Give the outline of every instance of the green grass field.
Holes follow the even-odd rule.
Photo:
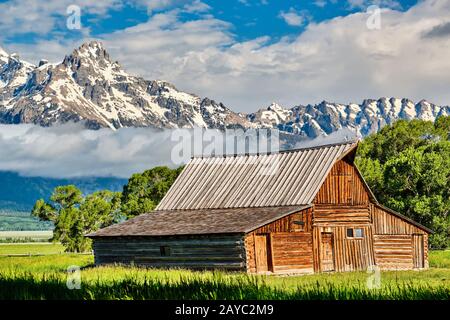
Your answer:
[[[368,289],[367,282],[371,274],[363,272],[341,273],[284,277],[280,276],[253,276],[237,273],[207,272],[196,272],[184,270],[159,270],[128,267],[92,267],[93,259],[92,255],[60,254],[50,254],[42,256],[18,257],[0,256],[0,299],[397,299],[439,299],[448,300],[450,296],[450,251],[430,252],[430,269],[423,271],[397,271],[381,272],[381,288]],[[67,288],[68,273],[67,268],[74,265],[81,267],[80,275],[81,289],[71,290]],[[29,246],[23,245],[0,245],[0,252],[11,252],[18,249],[42,254],[43,249],[34,244]],[[61,245],[51,244],[46,247],[48,253],[61,250]]]
[[[50,242],[45,243],[41,243],[35,242],[37,243],[22,243],[0,244],[0,256],[9,255],[41,255],[58,254],[64,252],[64,248],[61,244],[49,243]]]
[[[43,243],[48,242],[52,237],[54,233],[50,230],[39,230],[35,231],[0,231],[0,243],[20,243],[39,242]]]

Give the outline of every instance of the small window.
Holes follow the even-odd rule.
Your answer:
[[[347,228],[347,237],[352,238],[354,236],[353,231],[353,229],[351,228]]]
[[[290,231],[299,232],[304,231],[305,225],[304,221],[303,220],[303,216],[300,212],[299,214],[295,214],[293,218],[292,223],[290,230]]]
[[[160,252],[161,256],[170,256],[170,247],[168,246],[160,246]]]
[[[347,228],[347,238],[363,238],[364,236],[364,230],[361,228]]]
[[[356,228],[358,229],[354,229],[354,237],[360,238],[364,237],[364,230],[360,228]]]

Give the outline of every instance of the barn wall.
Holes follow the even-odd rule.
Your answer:
[[[175,267],[197,269],[215,269],[238,270],[245,270],[245,263],[246,259],[243,235],[235,234],[228,235],[181,236],[161,237],[132,237],[120,238],[116,237],[112,238],[103,237],[94,239],[93,245],[96,265],[119,263],[126,264],[131,264],[148,267],[160,267],[164,268]],[[170,254],[163,256],[161,252],[161,247],[169,248]]]
[[[321,238],[322,232],[333,233],[333,243],[334,265],[335,271],[365,270],[369,265],[377,264],[384,269],[412,269],[419,253],[417,236],[412,235],[423,235],[424,266],[428,267],[428,236],[426,232],[407,221],[396,216],[372,203],[369,191],[354,165],[344,159],[337,162],[332,168],[315,198],[312,218],[313,230],[314,270],[317,272],[328,269],[328,262],[322,263],[323,254],[327,249]],[[365,237],[361,239],[346,237],[346,230],[349,227],[365,229]]]
[[[257,271],[255,252],[255,236],[264,234],[268,236],[269,245],[268,246],[268,253],[272,271],[276,273],[282,273],[313,272],[312,232],[312,209],[310,208],[287,216],[274,222],[261,227],[246,235],[245,239],[247,271],[251,273],[256,273]],[[303,225],[296,224],[295,221],[304,221]]]
[[[394,215],[388,211],[375,205],[371,205],[370,209],[374,232],[374,248],[376,264],[385,270],[392,269],[410,269],[414,268],[414,260],[421,256],[421,252],[418,248],[418,243],[414,235],[422,235],[423,239],[423,250],[424,268],[428,268],[428,234],[423,230],[417,227],[409,222]]]
[[[341,160],[335,163],[320,189],[314,200],[314,204],[330,204],[353,205],[369,205],[369,194],[366,189],[364,183],[358,173],[356,168],[351,164],[343,160]]]
[[[364,224],[346,223],[345,225],[323,226],[315,226],[313,233],[314,255],[314,268],[315,272],[319,272],[323,270],[323,264],[321,260],[322,240],[322,233],[333,233],[334,271],[341,272],[347,271],[366,270],[368,266],[374,265],[375,262],[373,250],[372,227],[370,224]],[[361,238],[348,238],[346,232],[347,228],[362,228],[365,236]]]
[[[314,206],[314,210],[313,221],[314,225],[329,226],[340,225],[347,225],[353,223],[370,223],[370,214],[368,205],[322,205],[318,204]]]
[[[390,234],[388,235],[374,235],[374,247],[376,262],[381,269],[413,269],[413,254],[412,239],[411,235],[394,235]]]
[[[272,260],[274,272],[313,272],[313,261],[312,238],[312,234],[305,232],[288,232],[284,233],[274,233],[271,238],[273,251],[273,256]]]
[[[259,233],[264,233],[287,232],[310,232],[312,229],[312,208],[309,208],[289,215],[257,229],[252,232]],[[296,221],[303,221],[304,223],[302,226],[293,222]]]
[[[335,163],[321,187],[314,200],[313,223],[314,271],[319,272],[327,269],[322,261],[325,249],[322,239],[322,233],[332,234],[333,242],[332,246],[333,252],[334,271],[343,271],[364,270],[370,265],[375,264],[374,259],[371,218],[369,209],[370,201],[369,193],[355,166],[344,158]],[[347,238],[347,228],[362,228],[365,236],[361,238]]]
[[[402,219],[375,205],[371,205],[371,218],[373,222],[374,228],[374,234],[391,234],[395,235],[416,234],[426,234],[426,232],[412,224]]]

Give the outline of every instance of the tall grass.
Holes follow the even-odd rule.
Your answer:
[[[344,283],[335,278],[324,281],[304,282],[300,280],[297,286],[293,288],[285,285],[271,285],[267,277],[243,275],[231,275],[218,272],[210,273],[199,273],[183,271],[166,272],[165,275],[159,271],[139,271],[133,270],[128,274],[123,274],[119,277],[109,275],[116,271],[112,269],[103,269],[104,274],[89,274],[93,270],[88,270],[82,274],[81,289],[69,290],[66,285],[67,277],[61,272],[40,273],[2,271],[0,277],[0,299],[139,299],[187,299],[191,300],[204,299],[225,299],[229,300],[244,299],[286,299],[319,300],[390,299],[398,300],[415,299],[437,299],[446,300],[450,299],[450,287],[446,285],[429,284],[412,281],[392,281],[388,280],[378,289],[369,289],[362,280],[354,283]]]
[[[436,251],[431,251],[430,255],[429,260],[430,267],[441,268],[450,268],[450,250],[440,250]]]
[[[89,256],[63,254],[33,257],[0,257],[0,299],[81,299],[85,300],[98,299],[223,299],[231,300],[242,299],[278,299],[325,300],[386,299],[402,300],[419,299],[448,300],[450,296],[450,269],[447,264],[450,259],[450,252],[437,253],[432,251],[430,259],[431,270],[415,271],[381,272],[381,288],[371,289],[366,285],[369,274],[362,272],[342,273],[284,277],[276,276],[257,276],[238,273],[208,272],[197,272],[185,270],[161,270],[119,266],[99,267],[92,267],[93,257]],[[67,266],[76,265],[81,266],[81,289],[67,289]]]

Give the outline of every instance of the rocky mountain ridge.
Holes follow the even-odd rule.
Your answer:
[[[88,129],[134,127],[180,128],[202,127],[215,129],[236,128],[277,128],[286,134],[310,138],[328,134],[343,128],[348,128],[363,136],[377,131],[383,126],[399,119],[420,119],[433,121],[441,115],[450,115],[450,106],[438,106],[424,100],[415,103],[408,99],[388,98],[381,98],[377,100],[368,99],[359,104],[354,103],[346,104],[332,103],[324,101],[315,105],[302,105],[286,108],[274,103],[267,107],[250,114],[237,113],[224,105],[213,100],[178,90],[175,86],[165,81],[149,80],[128,74],[118,62],[112,60],[108,53],[100,42],[94,41],[84,44],[65,57],[61,63],[53,64],[44,59],[36,66],[21,60],[17,54],[9,54],[0,48],[0,123],[12,124],[23,123],[32,123],[43,126],[48,126],[70,122],[83,122]]]

